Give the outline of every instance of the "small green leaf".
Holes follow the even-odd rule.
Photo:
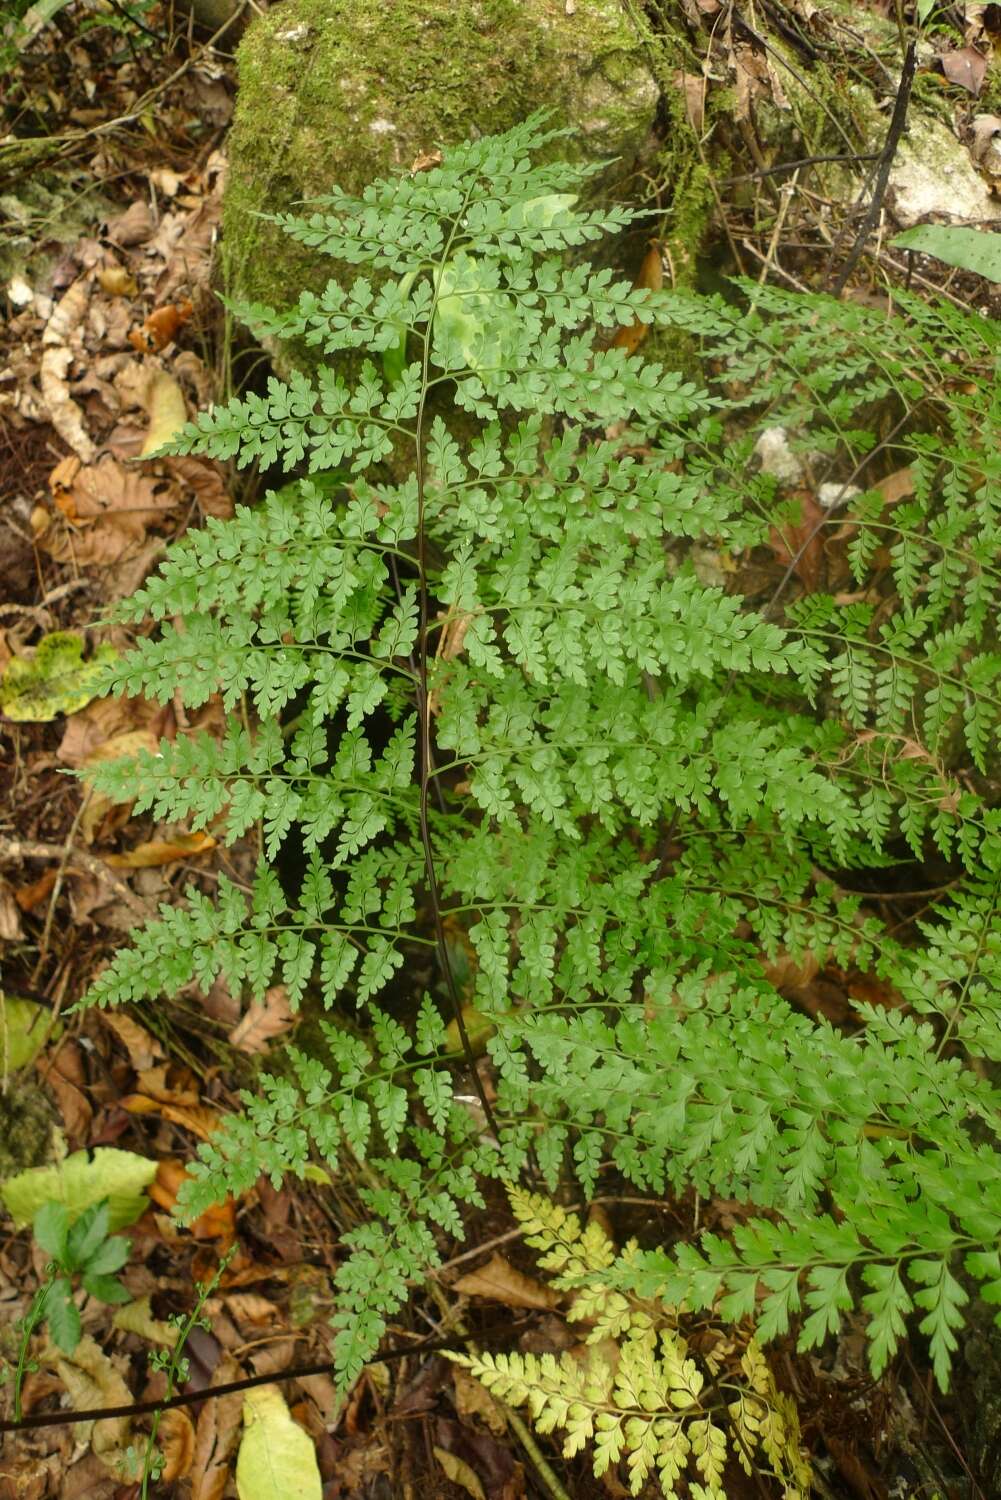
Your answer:
[[[15,656],[8,664],[0,681],[0,710],[14,722],[49,722],[61,714],[71,714],[86,706],[100,691],[100,683],[109,662],[118,658],[115,649],[108,645],[99,646],[89,661],[83,661],[84,638],[74,632],[56,632],[42,638],[31,656]]]
[[[53,1341],[65,1353],[72,1354],[79,1343],[81,1335],[81,1324],[80,1313],[73,1300],[70,1282],[65,1278],[60,1277],[53,1281],[46,1295],[44,1305],[44,1316]]]
[[[40,1206],[34,1216],[32,1224],[32,1232],[37,1244],[61,1265],[65,1260],[70,1219],[65,1204],[55,1201],[47,1201]]]
[[[131,1293],[113,1276],[87,1272],[82,1278],[82,1285],[89,1294],[104,1303],[123,1305],[131,1301]]]
[[[92,1258],[107,1239],[109,1232],[109,1212],[107,1200],[103,1199],[84,1210],[72,1225],[67,1238],[65,1263],[68,1269],[77,1269],[89,1265]]]
[[[1001,235],[960,226],[929,224],[920,224],[898,235],[891,243],[895,248],[901,248],[934,256],[948,265],[969,271],[996,282],[1001,282]]]

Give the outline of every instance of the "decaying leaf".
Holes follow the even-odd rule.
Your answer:
[[[108,566],[138,552],[146,540],[148,528],[162,522],[165,513],[180,504],[181,498],[177,485],[123,464],[107,453],[96,463],[80,467],[68,484],[61,482],[68,477],[61,465],[50,477],[55,505],[70,524],[69,530],[45,522],[46,512],[32,522],[37,527],[39,545],[58,561]]]
[[[239,1451],[236,1470],[236,1483],[239,1500],[307,1500],[321,1500],[322,1484],[313,1443],[305,1431],[296,1424],[278,1386],[265,1385],[246,1392],[244,1400],[244,1432]]]
[[[192,1500],[221,1500],[229,1479],[231,1458],[236,1449],[240,1429],[243,1404],[241,1394],[235,1392],[202,1403],[197,1419],[193,1460],[190,1476]],[[240,1377],[241,1371],[231,1356],[226,1354],[213,1373],[212,1384],[229,1384]]]
[[[433,1449],[434,1454],[447,1478],[453,1483],[458,1485],[468,1493],[475,1500],[486,1500],[485,1492],[479,1478],[469,1464],[443,1447],[435,1445]]]
[[[980,94],[985,78],[989,59],[974,47],[967,46],[940,53],[935,59],[941,67],[943,74],[948,81],[961,87],[974,96]]]
[[[50,1029],[53,1013],[46,1007],[16,996],[7,995],[0,989],[0,1077],[29,1065],[39,1053],[47,1038],[58,1036],[63,1028],[58,1021]]]
[[[560,1305],[560,1297],[551,1287],[517,1269],[496,1251],[484,1266],[462,1277],[453,1284],[453,1290],[467,1296],[474,1296],[501,1303],[509,1307],[548,1311]]]
[[[192,1468],[195,1449],[195,1430],[189,1415],[182,1409],[173,1409],[162,1413],[157,1440],[165,1461],[161,1477],[163,1482],[170,1483],[186,1477]]]
[[[234,1200],[228,1197],[221,1203],[214,1205],[187,1226],[193,1238],[198,1240],[221,1241],[221,1250],[234,1243],[236,1226]],[[165,1158],[158,1163],[156,1176],[149,1189],[149,1194],[154,1203],[171,1214],[175,1210],[180,1189],[189,1176],[183,1162],[177,1158]]]
[[[66,376],[73,362],[73,354],[67,346],[48,347],[43,351],[39,375],[39,386],[48,416],[57,433],[84,463],[93,463],[97,449],[86,430],[82,412],[71,396]]]
[[[242,1052],[253,1055],[265,1051],[269,1042],[289,1030],[295,1019],[289,1000],[287,986],[277,985],[268,989],[262,1002],[253,1002],[239,1022],[231,1031],[228,1038],[231,1045]]]
[[[149,1068],[164,1055],[160,1042],[128,1014],[121,1009],[101,1009],[96,1012],[101,1023],[114,1033],[126,1048],[133,1067],[138,1071]]]
[[[53,1350],[46,1352],[45,1361],[56,1370],[70,1398],[70,1404],[75,1408],[85,1410],[108,1406],[128,1406],[133,1399],[123,1377],[110,1358],[89,1335],[84,1334],[71,1357]],[[129,1442],[130,1423],[128,1418],[114,1418],[95,1422],[91,1441],[92,1449],[108,1468],[118,1471],[125,1458],[125,1449]]]
[[[132,297],[138,294],[139,288],[135,278],[127,268],[117,265],[100,268],[97,274],[101,288],[107,295],[119,297]]]
[[[167,304],[156,309],[147,317],[141,327],[130,332],[129,341],[139,353],[159,353],[173,341],[180,330],[193,314],[193,304],[188,298],[180,302]]]
[[[157,372],[151,380],[147,394],[146,402],[150,424],[140,455],[144,459],[170,441],[187,422],[187,409],[183,393],[177,379],[165,372]]]
[[[188,860],[216,848],[216,839],[203,831],[190,834],[177,834],[167,839],[153,840],[139,844],[126,853],[103,855],[105,863],[114,868],[129,869],[158,867],[181,860]]]
[[[661,247],[658,241],[652,240],[642,262],[634,282],[634,290],[660,290],[663,283],[663,267]],[[633,323],[620,327],[612,340],[612,346],[624,349],[629,356],[636,352],[646,337],[649,325],[637,318]]]
[[[124,1331],[133,1333],[147,1341],[166,1347],[172,1347],[176,1340],[177,1334],[176,1328],[170,1324],[153,1316],[150,1297],[148,1294],[116,1309],[113,1319],[114,1326]]]
[[[820,525],[826,513],[812,494],[803,489],[795,497],[800,507],[800,519],[796,522],[784,522],[780,528],[771,528],[770,544],[778,561],[784,565],[789,565],[809,592],[816,589],[819,583],[823,564],[823,531]]]
[[[0,1187],[0,1197],[17,1228],[27,1226],[44,1202],[53,1201],[65,1204],[73,1221],[86,1208],[104,1198],[108,1198],[110,1213],[109,1226],[112,1232],[136,1221],[149,1206],[145,1190],[156,1174],[156,1163],[138,1154],[107,1147],[96,1147],[91,1157],[86,1151],[77,1151],[58,1164],[28,1169],[7,1179]]]
[[[64,631],[44,636],[30,655],[13,657],[7,665],[0,680],[0,710],[14,722],[50,722],[61,714],[70,714],[82,708],[94,698],[105,666],[118,654],[107,644],[98,647],[89,661],[83,660],[84,638],[74,632]]]

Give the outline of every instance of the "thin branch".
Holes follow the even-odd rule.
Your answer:
[[[870,204],[852,249],[832,289],[833,296],[841,295],[866,246],[869,238],[879,219],[896,153],[906,125],[907,113],[916,71],[916,45],[913,40],[908,44],[893,111],[884,146],[880,156]]]
[[[315,1375],[336,1373],[336,1364],[333,1360],[313,1365],[294,1366],[286,1370],[248,1377],[159,1400],[151,1400],[118,1406],[78,1409],[29,1415],[18,1420],[0,1420],[0,1434],[56,1426],[139,1416],[197,1404],[207,1400],[271,1383]],[[366,1363],[384,1363],[412,1355],[457,1348],[456,1341],[445,1339],[428,1341],[379,1353]]]

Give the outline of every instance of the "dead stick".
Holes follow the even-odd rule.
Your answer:
[[[832,289],[833,295],[839,297],[844,290],[851,274],[860,259],[881,212],[896,152],[906,124],[907,112],[916,70],[916,46],[912,39],[906,50],[900,82],[886,139],[879,161],[870,204],[852,249]]]

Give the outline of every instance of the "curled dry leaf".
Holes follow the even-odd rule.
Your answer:
[[[72,398],[66,378],[73,361],[73,355],[66,346],[45,349],[42,355],[39,378],[39,386],[48,417],[59,436],[85,464],[93,462],[97,451],[85,427],[82,413]]]
[[[129,341],[139,353],[159,353],[176,338],[179,331],[192,316],[194,308],[189,298],[177,303],[169,303],[154,310],[145,320],[141,327],[129,333]]]
[[[549,1311],[560,1304],[559,1294],[540,1281],[521,1272],[496,1251],[484,1266],[460,1278],[452,1284],[453,1290],[467,1296],[479,1297],[501,1303],[509,1307]]]
[[[462,1489],[475,1500],[487,1500],[481,1481],[471,1466],[458,1456],[439,1446],[435,1445],[433,1449],[434,1454],[447,1478]]]
[[[642,262],[634,283],[634,290],[659,290],[663,283],[663,268],[661,248],[658,241],[652,240]],[[628,355],[634,354],[646,337],[649,325],[637,319],[632,323],[619,328],[612,341],[612,347],[624,349]]]
[[[132,1398],[122,1374],[90,1335],[84,1335],[71,1357],[48,1348],[43,1355],[44,1362],[55,1369],[70,1397],[70,1404],[75,1408],[85,1410],[108,1406],[129,1406]],[[91,1440],[93,1451],[109,1469],[116,1471],[125,1460],[125,1450],[129,1442],[130,1426],[128,1418],[114,1418],[95,1422]]]
[[[99,269],[97,274],[99,283],[103,292],[109,296],[122,297],[132,297],[137,295],[139,290],[138,284],[130,271],[125,267],[118,265],[113,265]]]
[[[214,849],[217,842],[215,838],[203,831],[186,834],[177,834],[170,838],[140,843],[127,853],[103,855],[105,863],[114,868],[133,869],[158,867],[177,861],[190,859]]]
[[[202,1403],[197,1419],[192,1467],[190,1472],[191,1500],[221,1500],[229,1479],[232,1457],[236,1450],[242,1419],[242,1393],[236,1392]],[[229,1384],[239,1378],[242,1372],[231,1355],[225,1354],[214,1372],[211,1383],[215,1385]]]
[[[44,347],[79,346],[90,297],[90,289],[87,277],[81,277],[72,284],[55,306],[42,333],[42,342]]]
[[[188,1228],[194,1240],[221,1241],[221,1250],[227,1248],[235,1241],[235,1205],[232,1198],[227,1197],[222,1203],[214,1205],[203,1214],[189,1224]],[[170,1213],[174,1211],[182,1184],[187,1180],[188,1174],[184,1164],[179,1158],[165,1158],[158,1163],[155,1178],[148,1190],[150,1198],[161,1208]]]
[[[165,1460],[161,1478],[164,1483],[171,1483],[186,1477],[192,1468],[195,1451],[195,1429],[189,1416],[183,1409],[175,1408],[162,1413],[158,1434],[159,1445]]]
[[[154,224],[153,217],[148,204],[143,200],[137,200],[126,210],[108,223],[106,230],[106,237],[117,245],[126,247],[140,244],[147,240],[153,232]]]
[[[151,1067],[164,1055],[161,1043],[129,1015],[118,1009],[99,1009],[97,1013],[98,1019],[116,1036],[126,1049],[132,1066],[139,1072]]]
[[[121,1104],[128,1112],[138,1114],[155,1114],[190,1131],[203,1139],[208,1139],[218,1124],[219,1117],[216,1111],[200,1102],[197,1090],[189,1084],[187,1070],[162,1065],[138,1072],[136,1092],[122,1099]]]
[[[289,1001],[287,987],[282,984],[268,989],[262,1002],[254,1002],[229,1034],[228,1040],[232,1046],[245,1053],[254,1055],[265,1051],[269,1042],[288,1031],[294,1022],[294,1015]]]

